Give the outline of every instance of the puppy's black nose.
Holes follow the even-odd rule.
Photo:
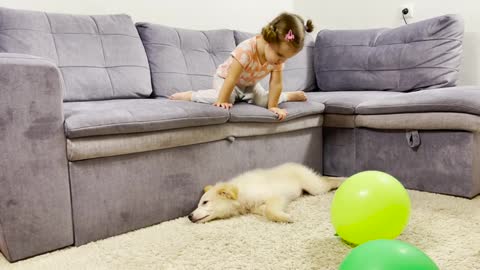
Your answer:
[[[193,222],[193,213],[192,213],[188,215],[189,220]]]

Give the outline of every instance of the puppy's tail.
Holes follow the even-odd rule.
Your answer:
[[[346,179],[346,177],[338,177],[324,176],[320,176],[318,177],[322,179],[321,181],[324,181],[328,183],[330,187],[330,190],[333,190],[338,188]]]
[[[342,177],[338,177],[322,176],[312,172],[311,176],[315,177],[304,177],[303,179],[302,188],[307,192],[312,195],[317,195],[322,194],[337,188],[344,182],[346,178]]]
[[[308,167],[301,164],[295,163],[286,163],[276,168],[283,172],[289,172],[292,178],[299,179],[302,189],[310,194],[315,195],[322,194],[337,188],[342,184],[345,179],[344,177],[336,177],[324,176],[318,175],[315,171]]]

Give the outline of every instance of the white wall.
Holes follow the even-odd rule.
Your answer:
[[[428,18],[446,14],[461,14],[465,22],[464,51],[459,84],[476,84],[480,85],[480,1],[476,0],[373,0],[365,0],[361,1],[351,0],[296,0],[294,3],[294,11],[312,19],[318,30],[323,29],[356,29],[390,27],[396,27],[404,24],[400,11],[402,6],[406,4],[414,4],[413,12],[414,18],[407,20],[413,22]]]
[[[224,28],[235,29],[252,32],[259,32],[262,27],[282,11],[293,11],[293,0],[178,0],[58,0],[0,0],[0,6],[5,7],[63,13],[90,14],[128,13],[137,22],[142,21],[153,22],[178,27],[202,30]]]

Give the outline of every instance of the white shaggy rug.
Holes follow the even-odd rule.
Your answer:
[[[316,197],[306,196],[292,203],[288,209],[296,222],[292,224],[278,224],[269,222],[258,216],[245,216],[203,224],[192,224],[185,218],[181,218],[154,226],[79,247],[65,249],[11,264],[0,256],[0,270],[61,269],[92,269],[96,270],[111,269],[306,269],[337,269],[344,257],[352,249],[336,237],[330,223],[329,208],[334,193]],[[412,202],[412,207],[410,223],[399,239],[411,243],[425,252],[443,269],[475,270],[480,268],[480,196],[473,200],[413,191],[409,191]]]

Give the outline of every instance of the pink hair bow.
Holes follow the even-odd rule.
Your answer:
[[[295,37],[291,29],[290,29],[287,34],[286,36],[285,34],[285,40],[287,41],[291,41],[295,39]]]

